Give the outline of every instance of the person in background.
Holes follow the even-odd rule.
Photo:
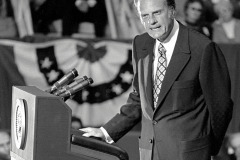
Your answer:
[[[71,35],[78,32],[78,29],[79,23],[84,22],[88,22],[93,23],[94,27],[95,35],[97,37],[104,37],[105,35],[105,28],[107,24],[107,13],[105,3],[105,1],[101,0],[74,0],[74,2],[70,3],[63,18],[63,35]]]
[[[47,35],[55,33],[60,32],[59,35],[60,37],[62,35],[61,30],[62,32],[62,25],[60,20],[61,20],[65,12],[65,8],[67,5],[67,4],[66,0],[57,0],[59,1],[53,0],[30,0],[30,7],[33,25],[33,29],[35,34],[40,34]],[[54,26],[55,22],[60,22],[60,28],[61,29],[57,30],[57,27]]]
[[[134,90],[130,93],[126,104],[121,107],[120,112],[116,115],[100,128],[87,127],[80,130],[84,132],[83,136],[90,137],[90,136],[99,137],[109,143],[117,142],[122,137],[136,125],[141,121],[141,135],[139,139],[139,144],[140,160],[210,160],[212,155],[216,155],[219,151],[227,129],[232,116],[233,103],[231,99],[231,83],[227,66],[224,56],[218,45],[202,34],[179,23],[175,18],[176,5],[174,0],[135,0],[135,4],[141,21],[144,27],[146,32],[135,37],[133,41],[133,56],[132,61],[134,74],[132,84]]]
[[[0,160],[10,160],[10,132],[8,130],[0,129]]]
[[[235,157],[231,159],[240,160],[240,132],[236,132],[238,133],[233,133],[228,136],[228,141],[227,145],[228,149],[228,154],[233,156],[231,157]]]
[[[107,24],[107,13],[104,0],[31,0],[31,9],[34,27],[35,32],[38,33],[47,34],[51,31],[51,27],[54,21],[61,20],[61,31],[63,36],[71,36],[75,33],[79,33],[79,24],[83,22],[88,22],[93,23],[96,37],[105,37],[105,28]]]
[[[214,0],[203,0],[204,4],[205,8],[204,6],[205,17],[204,19],[206,20],[207,24],[211,25],[217,18],[216,12],[215,14],[213,7],[214,9]]]
[[[11,1],[9,0],[0,0],[0,37],[3,38],[16,37],[18,36],[17,31],[17,29],[13,14],[13,10],[11,5]]]
[[[71,122],[72,128],[77,129],[79,129],[83,127],[83,125],[81,119],[75,116],[72,116],[72,124]]]
[[[188,27],[194,29],[210,38],[211,40],[212,36],[212,29],[210,23],[209,25],[205,19],[206,8],[204,2],[201,0],[187,0],[184,6],[184,13],[185,17],[183,22],[182,23]]]
[[[233,17],[234,9],[233,4],[228,0],[218,0],[220,1],[215,4],[214,9],[215,11],[218,16],[218,19],[212,24],[213,30],[213,41],[217,43],[228,43],[226,44],[233,43],[240,43],[240,20]]]

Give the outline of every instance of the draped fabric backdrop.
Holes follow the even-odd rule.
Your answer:
[[[14,53],[10,50],[4,46],[0,45],[0,128],[10,129],[11,115],[11,103],[12,91],[11,89],[13,85],[26,85],[22,76],[19,72],[14,60]]]
[[[11,114],[11,87],[14,85],[32,85],[44,90],[48,89],[56,81],[73,68],[77,69],[80,77],[87,76],[92,78],[94,82],[91,86],[79,92],[73,99],[66,102],[72,110],[72,114],[82,119],[84,126],[99,126],[103,124],[119,112],[119,108],[126,102],[127,97],[131,90],[132,73],[133,75],[131,60],[131,41],[109,40],[96,40],[70,39],[64,38],[54,39],[35,37],[29,37],[18,40],[12,40],[4,39],[0,40],[0,128],[10,128]],[[240,101],[239,97],[240,89],[240,45],[234,45],[219,44],[226,58],[232,83],[232,97],[234,101],[234,107],[233,118],[229,127],[229,133],[238,132],[240,125]]]
[[[5,66],[1,67],[1,80],[3,88],[1,86],[1,108],[5,108],[1,112],[6,112],[8,116],[7,119],[10,120],[10,111],[11,93],[5,94],[7,92],[11,89],[11,85],[26,85],[35,86],[42,90],[46,90],[71,69],[76,68],[79,74],[79,77],[87,76],[92,78],[94,82],[91,86],[79,92],[70,100],[66,101],[72,110],[73,115],[81,118],[84,126],[100,126],[111,118],[118,112],[121,105],[125,103],[128,95],[131,90],[131,84],[133,71],[131,65],[131,43],[107,40],[95,41],[97,42],[72,39],[41,40],[35,39],[31,42],[18,41],[17,40],[0,40],[1,64]],[[1,118],[6,118],[3,113]],[[4,101],[8,101],[8,103],[3,104]]]

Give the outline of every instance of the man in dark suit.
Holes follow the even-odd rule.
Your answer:
[[[175,20],[175,0],[139,0],[135,2],[141,21],[147,32],[134,38],[133,45],[133,67],[134,71],[133,86],[133,92],[130,94],[126,104],[121,107],[121,111],[108,122],[100,128],[86,128],[81,130],[87,132],[82,136],[93,136],[105,138],[108,143],[116,142],[141,120],[141,136],[139,142],[140,160],[210,160],[212,155],[217,155],[232,115],[232,101],[230,97],[230,80],[226,62],[222,53],[218,46],[205,36],[196,31],[187,28]],[[155,78],[160,75],[154,75],[159,72],[158,67],[158,58],[165,54],[166,56],[164,62],[167,66],[163,81],[160,82],[161,86],[159,94],[155,97]],[[161,45],[161,54],[158,54],[158,49]]]

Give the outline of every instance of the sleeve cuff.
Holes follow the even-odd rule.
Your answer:
[[[107,132],[103,127],[100,127],[100,128],[103,133],[105,137],[105,141],[110,144],[112,144],[114,142]]]

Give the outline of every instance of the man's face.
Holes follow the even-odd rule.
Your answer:
[[[140,17],[142,23],[145,29],[150,36],[155,39],[160,39],[158,40],[163,41],[167,38],[171,31],[173,27],[174,8],[168,6],[166,0],[139,0],[138,5],[138,10]]]
[[[0,132],[0,154],[5,155],[9,155],[10,153],[10,136],[6,133],[4,132]]]

